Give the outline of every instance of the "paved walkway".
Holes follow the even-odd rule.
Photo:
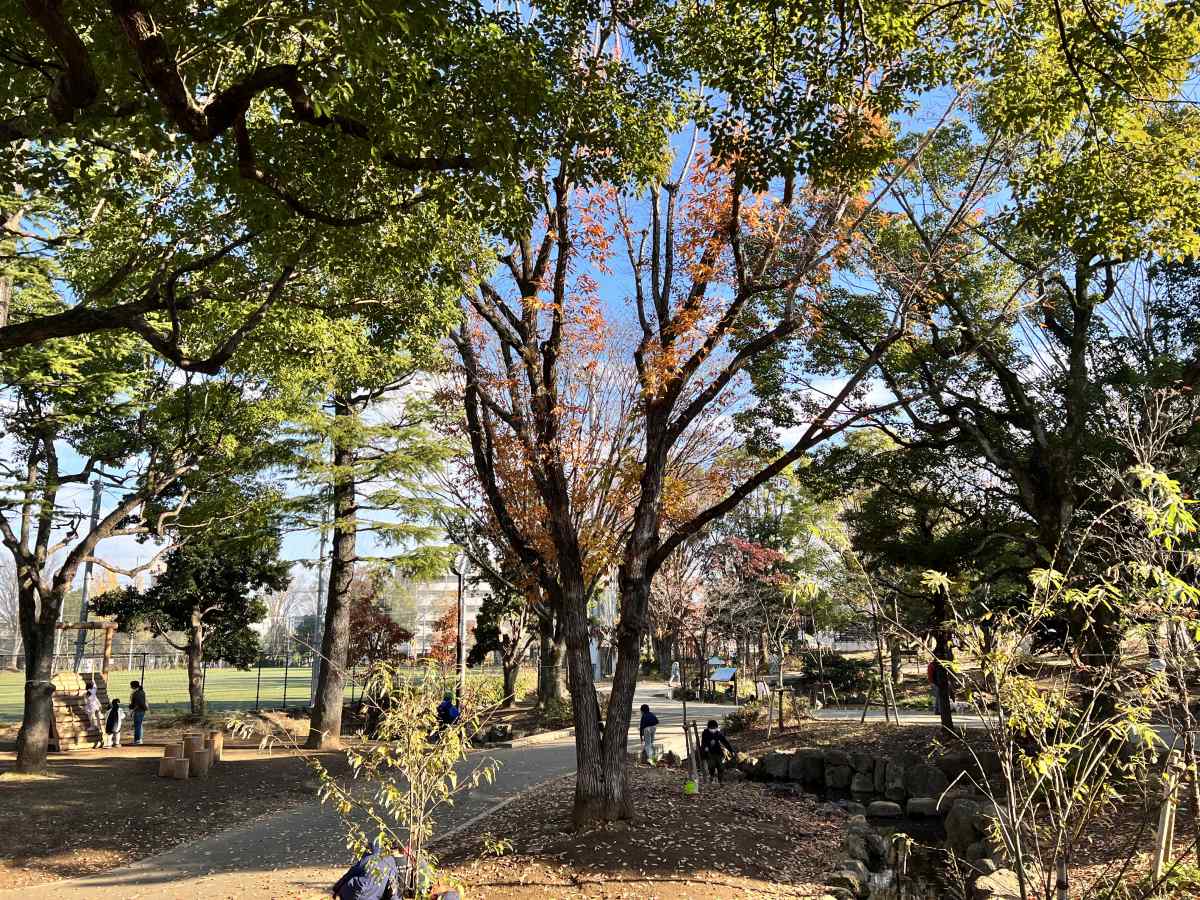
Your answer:
[[[315,802],[177,847],[110,873],[14,890],[0,890],[0,898],[28,898],[32,900],[90,900],[100,897],[134,900],[178,900],[236,898],[255,900],[329,897],[328,889],[349,863],[338,816]],[[502,765],[494,783],[470,792],[437,816],[440,834],[487,812],[495,805],[537,785],[575,770],[574,738],[568,736],[549,743],[486,752]],[[630,744],[637,743],[637,710],[641,703],[650,703],[661,720],[656,740],[681,753],[684,743],[681,705],[667,699],[666,686],[652,684],[640,688],[634,700],[634,718],[630,733]],[[688,704],[688,719],[721,716],[731,707]],[[463,768],[475,765],[479,757],[473,755]]]

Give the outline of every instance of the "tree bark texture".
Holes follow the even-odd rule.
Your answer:
[[[53,686],[51,682],[57,613],[48,622],[45,610],[39,621],[21,629],[25,652],[25,670],[26,678],[22,722],[17,739],[16,771],[24,773],[38,773],[46,770],[53,713]]]
[[[545,616],[538,614],[539,632],[538,709],[545,710],[549,704],[563,703],[567,697],[566,672],[564,664],[566,648],[559,617],[552,613]]]
[[[326,749],[340,746],[341,726],[350,637],[350,592],[356,556],[356,486],[352,473],[353,453],[350,448],[335,445],[333,457],[335,476],[333,485],[334,523],[329,583],[318,682],[306,747],[310,749]],[[338,402],[335,408],[335,415],[346,416],[352,414],[349,406]]]
[[[949,671],[939,663],[944,661],[949,662],[953,660],[953,652],[946,620],[947,612],[946,597],[939,591],[933,598],[935,629],[935,642],[934,655],[939,664],[935,668],[935,688],[938,697],[939,713],[942,726],[950,731],[954,730],[953,712],[951,707],[952,695]]]
[[[204,693],[203,648],[203,627],[201,623],[199,611],[193,611],[186,654],[189,683],[189,698],[191,714],[202,718],[206,712],[206,706]]]

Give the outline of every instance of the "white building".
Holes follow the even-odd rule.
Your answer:
[[[458,598],[458,578],[453,573],[442,578],[430,581],[405,583],[407,590],[411,592],[415,607],[415,627],[411,650],[416,655],[424,655],[436,639],[437,623],[451,607],[456,606]],[[475,624],[487,590],[486,585],[472,585],[469,579],[464,579],[463,591],[468,650],[472,642],[470,635]]]

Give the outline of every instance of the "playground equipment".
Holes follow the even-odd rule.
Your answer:
[[[100,742],[103,717],[102,713],[99,727],[89,719],[85,709],[86,693],[94,681],[102,710],[107,710],[109,703],[107,676],[112,653],[113,637],[117,624],[108,622],[90,622],[86,623],[63,623],[58,625],[59,630],[99,631],[103,633],[103,650],[99,672],[83,672],[65,671],[56,673],[52,678],[54,689],[52,699],[54,712],[49,747],[53,752],[88,748]]]

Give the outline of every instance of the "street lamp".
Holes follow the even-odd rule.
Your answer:
[[[463,587],[465,574],[469,571],[469,558],[465,552],[460,552],[457,556],[452,571],[457,575],[457,615],[458,619],[457,648],[456,658],[457,662],[457,701],[461,704],[465,695],[466,670],[465,623],[465,611]]]

